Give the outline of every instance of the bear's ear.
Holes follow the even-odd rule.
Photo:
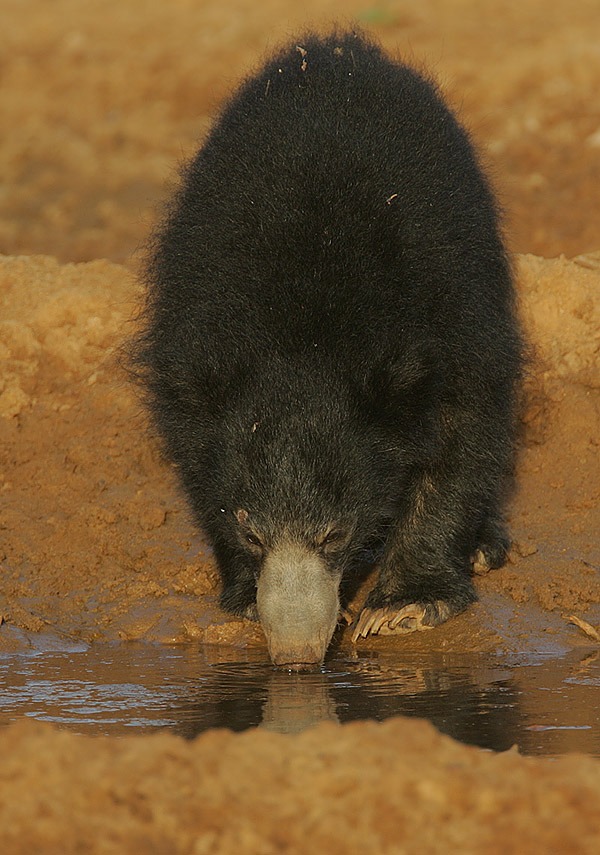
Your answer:
[[[384,419],[393,418],[399,414],[405,414],[406,410],[416,408],[421,411],[428,408],[435,384],[435,373],[432,366],[432,361],[424,354],[416,352],[408,352],[390,357],[382,357],[365,373],[362,388],[363,399],[372,415]]]

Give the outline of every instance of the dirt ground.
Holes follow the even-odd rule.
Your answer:
[[[511,244],[521,253],[516,260],[522,315],[533,346],[516,493],[509,508],[514,545],[509,565],[477,580],[480,602],[436,632],[374,640],[372,644],[401,651],[563,651],[595,644],[567,619],[572,615],[600,625],[600,227],[600,7],[596,0],[544,3],[533,0],[437,0],[367,3],[306,0],[295,13],[281,0],[153,3],[146,0],[83,5],[77,0],[4,0],[0,14],[2,114],[0,220],[0,355],[0,652],[20,649],[20,629],[86,640],[198,641],[263,646],[260,629],[219,612],[215,571],[116,357],[140,299],[136,251],[179,160],[190,154],[223,96],[271,44],[307,25],[357,17],[385,46],[432,68],[484,151],[507,209]],[[406,851],[517,852],[596,851],[600,825],[600,762],[575,756],[551,763],[508,754],[497,756],[456,744],[424,723],[397,719],[383,724],[321,725],[296,738],[260,732],[210,732],[189,745],[171,736],[112,739],[80,737],[25,722],[0,732],[0,851],[5,852],[169,853]]]

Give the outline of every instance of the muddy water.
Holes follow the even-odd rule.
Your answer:
[[[337,722],[405,715],[427,718],[443,732],[463,742],[501,751],[516,745],[522,753],[554,756],[575,750],[600,757],[600,706],[597,701],[600,678],[600,653],[580,651],[563,658],[548,656],[432,655],[418,658],[361,651],[357,657],[331,657],[317,674],[293,674],[272,669],[260,652],[196,646],[157,646],[138,644],[97,645],[69,644],[48,635],[27,639],[28,649],[0,654],[0,725],[25,717],[52,722],[78,732],[115,735],[164,728],[190,739],[210,727],[226,727],[237,731],[258,726],[281,732],[296,732],[325,719]]]

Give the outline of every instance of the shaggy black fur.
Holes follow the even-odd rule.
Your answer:
[[[145,330],[135,343],[135,360],[148,392],[152,414],[179,473],[196,518],[213,544],[223,582],[222,605],[233,612],[253,615],[256,581],[265,551],[282,538],[295,539],[320,552],[325,566],[348,577],[366,545],[382,542],[379,580],[366,604],[373,609],[410,603],[432,604],[428,618],[433,624],[475,600],[470,563],[478,548],[493,567],[504,562],[508,543],[500,511],[513,460],[516,397],[521,370],[522,341],[515,317],[511,270],[500,234],[498,209],[467,135],[442,100],[434,84],[410,68],[386,58],[378,47],[357,33],[335,33],[325,37],[310,35],[281,51],[234,93],[190,166],[155,241],[148,269],[148,300]]]

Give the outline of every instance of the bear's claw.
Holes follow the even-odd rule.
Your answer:
[[[493,567],[485,553],[482,549],[477,549],[471,558],[472,572],[477,575],[486,575]]]
[[[447,604],[442,601],[437,601],[433,603],[412,603],[401,607],[393,606],[388,606],[377,609],[364,608],[360,614],[352,635],[352,642],[355,643],[361,637],[366,637],[370,634],[406,634],[416,631],[422,631],[431,629],[436,625],[444,621],[451,614]]]

